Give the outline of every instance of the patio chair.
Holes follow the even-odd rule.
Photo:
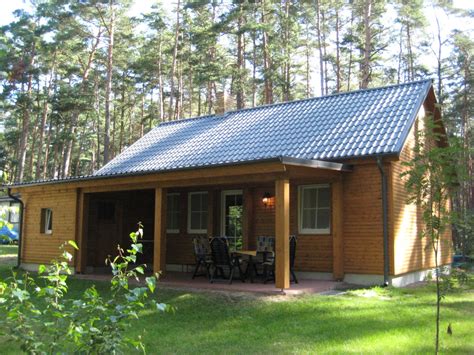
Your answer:
[[[289,240],[290,246],[289,256],[290,260],[290,282],[298,283],[294,269],[294,265],[296,253],[296,247],[297,239],[295,235],[291,235]],[[273,258],[263,263],[264,283],[275,280],[275,264],[276,254]]]
[[[231,257],[228,244],[227,239],[222,237],[217,237],[212,239],[210,243],[212,259],[214,268],[210,281],[212,283],[215,281],[219,274],[224,279],[228,279],[230,284],[232,284],[235,269],[238,269],[240,280],[245,283],[243,274],[240,263],[240,259]]]
[[[203,236],[199,236],[194,238],[193,239],[193,245],[196,263],[195,269],[192,278],[193,280],[197,276],[206,276],[209,280],[210,276],[210,269],[212,264],[212,260],[209,242],[208,238]],[[200,270],[204,270],[200,273],[199,272]]]
[[[257,236],[257,255],[254,262],[256,266],[260,266],[260,269],[263,269],[263,263],[273,260],[274,256],[274,250],[275,238],[272,236]]]

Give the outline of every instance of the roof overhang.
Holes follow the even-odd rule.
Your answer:
[[[345,172],[351,172],[353,169],[351,165],[347,164],[318,160],[302,159],[298,158],[286,157],[281,157],[280,160],[282,163],[286,165],[301,166],[319,169],[323,169],[330,170]]]
[[[14,183],[9,185],[3,185],[2,188],[11,188],[18,189],[30,187],[52,185],[75,184],[81,185],[88,182],[108,180],[120,180],[131,177],[144,177],[152,175],[161,176],[162,180],[167,176],[186,173],[199,170],[209,172],[212,176],[211,169],[221,169],[244,167],[248,170],[250,165],[271,164],[277,168],[273,172],[279,171],[282,172],[285,170],[285,166],[299,166],[316,169],[320,169],[344,172],[352,171],[352,166],[347,164],[317,160],[295,158],[289,157],[274,157],[250,161],[225,163],[206,166],[197,166],[167,170],[151,171],[142,171],[125,173],[121,174],[95,175],[72,177],[61,179],[56,179],[18,183]],[[272,170],[266,170],[268,173]],[[123,183],[118,181],[116,183]]]

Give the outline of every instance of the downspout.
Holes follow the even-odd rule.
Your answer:
[[[383,286],[389,286],[389,252],[388,248],[389,244],[388,225],[388,214],[387,181],[387,177],[385,172],[383,168],[382,160],[382,156],[377,156],[377,163],[381,176],[382,200],[383,224],[383,240],[384,274],[384,282]]]
[[[7,193],[9,197],[20,204],[20,214],[19,227],[18,248],[17,266],[15,267],[19,268],[21,264],[21,260],[22,240],[23,218],[24,204],[22,200],[15,196],[11,194],[11,188],[7,188]]]

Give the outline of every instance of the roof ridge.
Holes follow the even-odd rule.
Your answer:
[[[269,107],[273,107],[292,104],[302,102],[325,99],[325,98],[339,96],[356,94],[362,92],[384,90],[392,88],[397,87],[412,85],[422,83],[433,82],[433,78],[431,78],[414,81],[389,85],[385,86],[361,89],[350,91],[339,92],[326,95],[300,99],[290,101],[280,102],[270,104],[266,104],[257,106],[238,109],[227,111],[222,115],[217,115],[213,114],[190,117],[183,118],[171,121],[162,122],[156,126],[156,127],[182,123],[187,122],[194,120],[198,120],[208,118],[221,118],[225,117],[229,114],[239,112],[245,112],[253,110],[257,110]]]
[[[216,118],[221,116],[219,116],[214,114],[208,114],[210,115],[205,115],[189,117],[182,118],[175,120],[160,122],[157,126],[153,127],[155,128],[159,126],[165,126],[180,123],[186,121],[196,120],[200,119],[216,117]]]

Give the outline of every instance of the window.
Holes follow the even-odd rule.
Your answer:
[[[303,234],[330,234],[330,220],[331,216],[330,211],[330,189],[329,185],[308,185],[299,187],[299,232]]]
[[[53,223],[53,213],[52,209],[48,208],[42,208],[41,211],[41,221],[40,232],[44,234],[50,234],[52,233]]]
[[[166,223],[167,229],[167,233],[179,233],[179,227],[180,205],[180,193],[168,193],[167,196],[167,219]]]
[[[114,222],[115,222],[115,202],[109,201],[99,201],[98,204],[98,214],[97,216],[99,221]]]
[[[229,242],[229,246],[231,250],[237,250],[242,249],[243,241],[242,233],[243,225],[243,199],[242,190],[230,190],[222,192],[221,213],[221,235],[226,236]]]
[[[11,204],[10,206],[9,215],[8,217],[9,223],[16,224],[18,224],[20,220],[19,207],[15,204]]]
[[[188,233],[207,233],[208,213],[208,192],[190,192],[188,196]]]

